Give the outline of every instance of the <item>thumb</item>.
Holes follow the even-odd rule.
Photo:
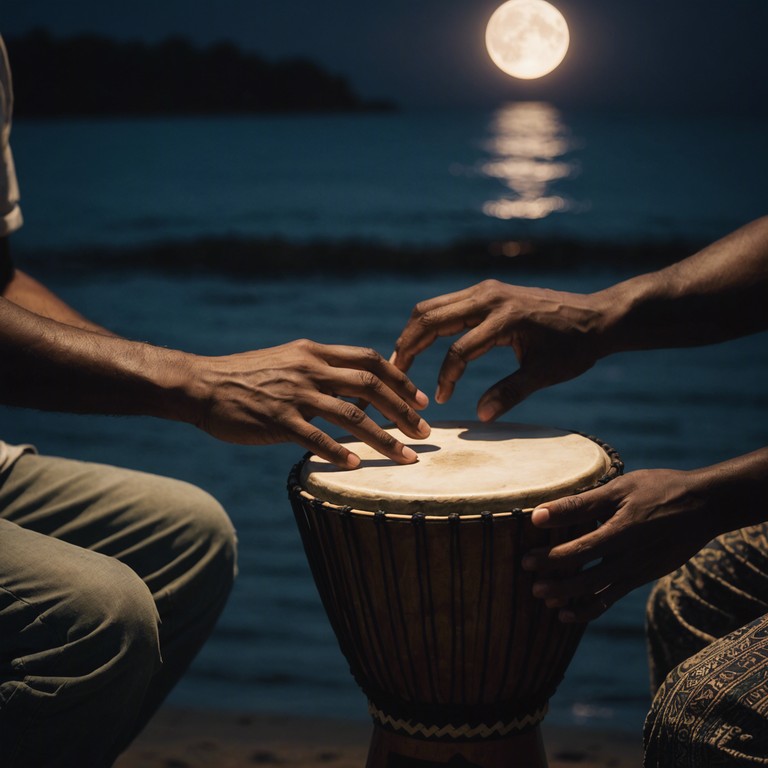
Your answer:
[[[535,526],[547,528],[566,526],[600,520],[604,520],[615,512],[615,503],[606,486],[602,486],[576,495],[565,497],[539,505],[533,511],[531,520]]]
[[[483,394],[478,403],[477,413],[480,420],[485,422],[494,420],[543,386],[529,370],[522,367],[515,372],[496,383]]]

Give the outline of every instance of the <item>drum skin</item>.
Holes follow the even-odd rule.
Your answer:
[[[529,549],[554,545],[594,529],[594,524],[568,529],[542,529],[532,526],[530,510],[486,511],[453,509],[448,515],[428,514],[422,504],[413,515],[366,511],[323,501],[303,488],[303,462],[294,468],[289,479],[289,493],[308,560],[322,601],[353,676],[366,695],[377,732],[368,766],[388,766],[397,760],[375,755],[387,749],[386,741],[397,742],[401,759],[464,753],[465,765],[547,765],[536,729],[578,645],[585,625],[560,623],[557,611],[531,595],[535,574],[521,570],[522,557]],[[533,744],[517,763],[498,757],[481,762],[484,748],[465,750],[473,744],[514,743],[516,738]],[[622,464],[613,450],[600,444],[606,452],[606,471],[597,482],[606,482],[621,472]]]

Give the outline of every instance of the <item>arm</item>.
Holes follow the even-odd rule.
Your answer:
[[[594,490],[553,501],[535,509],[532,516],[534,526],[555,527],[599,521],[603,524],[592,532],[549,549],[531,551],[524,559],[523,567],[539,574],[533,594],[545,600],[550,607],[559,607],[562,621],[587,621],[595,618],[628,592],[679,567],[711,540],[722,533],[763,522],[767,519],[765,499],[768,494],[768,447],[713,466],[691,471],[645,470],[630,473]]]
[[[606,355],[623,350],[697,345],[721,341],[768,328],[768,216],[742,228],[678,264],[625,281],[599,292],[587,295],[509,285],[492,280],[417,304],[396,345],[395,364],[406,372],[416,356],[438,337],[465,333],[451,345],[438,374],[437,402],[447,401],[469,362],[496,346],[512,346],[520,368],[491,387],[477,403],[480,420],[493,420],[535,391],[580,375]]]
[[[76,327],[108,335],[114,335],[109,331],[84,317],[35,279],[13,266],[9,245],[8,238],[0,238],[0,263],[2,267],[0,278],[0,295],[15,304],[39,315]]]
[[[9,301],[39,315],[79,328],[96,332],[105,335],[115,335],[109,331],[84,317],[35,279],[20,270],[15,269],[11,278],[1,295]]]
[[[595,294],[594,298],[607,320],[603,329],[601,355],[624,350],[693,346],[724,341],[768,328],[768,217],[764,217],[743,227],[685,260],[661,270],[631,279]]]
[[[425,438],[430,429],[414,410],[425,406],[428,400],[399,370],[371,350],[298,341],[278,347],[219,357],[203,357],[118,338],[82,317],[38,283],[16,271],[0,299],[0,403],[50,410],[90,413],[143,414],[192,423],[220,439],[243,444],[263,444],[292,441],[343,467],[355,467],[360,459],[309,421],[319,416],[341,427],[400,464],[416,461],[416,452],[386,434],[357,406],[337,399],[336,394],[367,400],[411,438]]]

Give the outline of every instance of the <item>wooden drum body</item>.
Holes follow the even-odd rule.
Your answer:
[[[592,438],[542,427],[446,423],[434,425],[432,435],[422,444],[409,443],[421,454],[417,465],[398,466],[356,442],[353,448],[364,461],[356,471],[339,471],[317,457],[306,458],[290,473],[289,492],[313,576],[341,648],[355,678],[367,696],[375,727],[367,768],[389,768],[443,765],[494,768],[547,766],[538,727],[580,639],[584,626],[559,622],[556,611],[531,595],[534,575],[521,569],[522,556],[530,549],[569,539],[591,528],[549,530],[533,528],[529,513],[535,505],[603,483],[620,473],[623,466],[614,451]]]

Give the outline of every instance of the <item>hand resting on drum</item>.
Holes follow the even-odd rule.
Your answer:
[[[430,428],[414,409],[426,407],[428,399],[403,373],[373,350],[350,346],[323,345],[304,339],[280,346],[223,357],[203,358],[199,364],[202,371],[201,384],[208,394],[199,394],[196,399],[203,406],[196,421],[197,425],[214,436],[234,443],[263,444],[293,441],[342,468],[353,468],[360,464],[360,458],[310,422],[313,417],[320,417],[346,430],[384,455],[400,464],[416,462],[417,454],[383,430],[355,404],[338,399],[336,395],[363,399],[396,424],[403,433],[418,440],[429,436]]]
[[[477,414],[482,421],[493,420],[539,389],[574,378],[592,367],[600,358],[619,351],[715,343],[768,328],[768,216],[747,225],[677,264],[618,283],[593,294],[579,294],[505,284],[491,279],[457,292],[443,295],[417,304],[398,340],[392,360],[402,371],[408,371],[415,357],[440,337],[462,334],[450,347],[440,368],[435,398],[438,403],[446,403],[469,363],[497,346],[512,347],[520,367],[490,387],[479,400]]]
[[[523,560],[523,568],[538,573],[532,592],[552,607],[559,608],[562,622],[588,621],[600,615],[628,592],[679,567],[713,538],[723,533],[761,522],[766,519],[764,500],[768,491],[768,447],[707,468],[688,471],[657,469],[632,472],[596,489],[550,502],[533,510],[532,519],[535,526],[558,527],[593,521],[601,522],[597,529],[581,537],[546,550],[531,550]]]

